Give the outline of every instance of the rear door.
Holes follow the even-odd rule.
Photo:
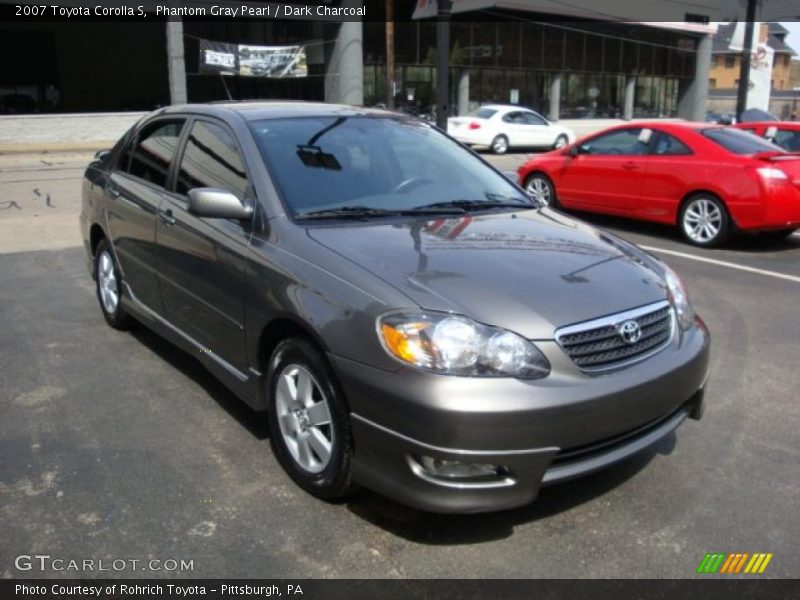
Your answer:
[[[511,146],[522,146],[531,145],[531,132],[522,111],[512,111],[502,115],[499,133],[506,135]]]
[[[158,314],[162,312],[158,287],[155,236],[156,214],[165,194],[169,173],[173,162],[185,119],[159,118],[145,125],[131,141],[122,154],[109,179],[105,192],[110,199],[107,215],[107,227],[124,280],[134,298]]]
[[[639,127],[629,127],[600,134],[582,143],[579,154],[566,157],[559,171],[556,185],[559,201],[568,207],[583,208],[594,211],[625,215],[633,211],[639,203],[643,179],[648,159],[648,149],[652,130]]]
[[[206,350],[242,373],[246,371],[244,320],[246,259],[250,241],[252,222],[197,217],[187,210],[187,193],[194,188],[215,188],[229,191],[241,199],[251,198],[254,194],[241,152],[234,135],[223,122],[197,117],[190,125],[175,172],[175,182],[160,208],[156,225],[161,295],[165,315],[168,320]]]
[[[536,113],[529,111],[523,111],[522,115],[525,122],[527,140],[526,145],[541,147],[553,145],[555,141],[552,130],[546,120]]]

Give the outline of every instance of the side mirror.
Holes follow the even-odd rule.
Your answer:
[[[94,159],[102,161],[103,160],[110,155],[111,151],[106,149],[102,150],[98,150],[94,155]]]
[[[585,145],[574,145],[569,148],[569,155],[572,157],[576,157],[583,154],[590,154],[590,148]]]
[[[240,220],[249,218],[253,212],[252,207],[244,204],[233,194],[227,191],[211,188],[198,188],[188,191],[188,212],[200,217],[235,219]]]

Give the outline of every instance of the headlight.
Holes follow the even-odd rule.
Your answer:
[[[695,318],[695,314],[690,302],[688,294],[682,281],[674,271],[664,264],[665,274],[665,280],[669,294],[669,299],[676,313],[678,322],[683,330],[688,329],[693,323]]]
[[[415,311],[389,314],[379,319],[378,332],[382,343],[390,354],[411,365],[448,375],[497,377],[503,376],[525,379],[537,379],[545,377],[550,373],[550,365],[546,358],[536,346],[522,337],[512,332],[479,324],[465,317],[447,314]]]

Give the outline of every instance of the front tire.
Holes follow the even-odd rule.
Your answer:
[[[532,173],[525,181],[525,189],[526,193],[543,206],[558,208],[558,202],[556,196],[555,189],[552,183],[548,177],[542,173]]]
[[[105,320],[112,328],[123,331],[128,330],[133,326],[134,322],[131,316],[126,312],[121,303],[122,291],[122,278],[115,257],[106,240],[100,240],[95,252],[94,271],[97,297]]]
[[[715,247],[723,243],[729,237],[731,226],[731,221],[724,203],[716,197],[709,194],[697,194],[689,199],[684,205],[679,216],[679,228],[684,238],[691,244],[701,247]]]
[[[502,155],[506,153],[509,149],[509,145],[508,138],[502,134],[495,137],[492,142],[490,146],[491,151],[495,154]]]
[[[352,490],[351,475],[352,445],[348,411],[342,394],[339,390],[332,370],[323,354],[308,341],[302,338],[291,338],[281,342],[274,351],[267,371],[269,425],[271,442],[276,458],[288,475],[302,488],[313,495],[325,500],[333,500],[343,497]]]

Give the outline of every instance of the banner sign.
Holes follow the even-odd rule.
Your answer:
[[[308,73],[305,50],[304,46],[264,46],[238,45],[239,61],[239,75],[248,76],[278,78],[287,78],[306,77]]]
[[[199,44],[200,52],[199,68],[201,73],[233,75],[238,73],[237,46],[232,44],[217,42],[201,39]]]
[[[201,73],[271,78],[293,78],[306,77],[308,73],[305,46],[269,46],[239,45],[212,41],[201,39],[199,44],[200,52],[199,69]]]

